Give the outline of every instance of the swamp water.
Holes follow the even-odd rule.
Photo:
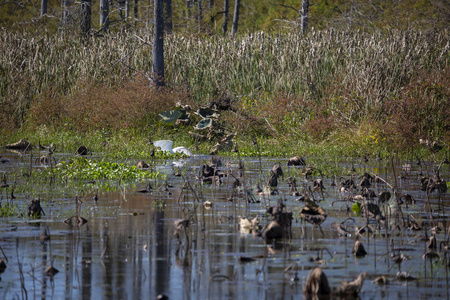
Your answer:
[[[201,184],[195,179],[202,165],[210,160],[210,156],[195,156],[182,162],[181,176],[175,176],[171,161],[161,161],[154,166],[158,171],[167,175],[167,181],[150,181],[154,189],[147,193],[137,193],[148,184],[143,182],[113,187],[98,192],[98,200],[93,200],[97,183],[86,183],[82,192],[51,186],[46,182],[29,198],[16,192],[14,202],[26,208],[31,198],[40,197],[45,215],[38,220],[21,216],[0,218],[0,257],[8,266],[0,276],[0,299],[156,299],[157,295],[164,294],[170,299],[302,299],[307,276],[314,267],[322,267],[331,287],[338,287],[341,280],[353,280],[362,272],[368,273],[359,295],[362,299],[436,299],[449,298],[448,254],[444,244],[448,239],[450,195],[433,191],[429,197],[432,213],[427,210],[427,193],[422,191],[418,173],[429,169],[430,177],[437,163],[419,166],[414,162],[397,162],[393,169],[390,161],[370,160],[366,163],[353,159],[336,163],[331,159],[329,163],[339,165],[345,174],[338,174],[338,186],[331,186],[335,178],[323,178],[324,193],[314,192],[314,197],[328,215],[319,228],[303,221],[298,213],[305,204],[292,194],[286,178],[296,177],[298,190],[313,186],[313,181],[319,176],[311,176],[306,181],[301,171],[305,167],[286,167],[287,158],[242,158],[244,169],[238,170],[238,158],[222,158],[222,171],[231,170],[234,176],[240,176],[246,188],[254,188],[258,182],[262,187],[267,184],[269,172],[275,163],[280,162],[285,176],[278,179],[278,195],[262,196],[252,193],[258,203],[249,203],[246,192],[233,189],[232,178],[224,177],[222,185]],[[352,212],[352,202],[342,201],[346,196],[358,193],[340,193],[339,176],[350,180],[353,166],[355,182],[366,172],[379,175],[390,184],[394,184],[394,170],[399,193],[414,196],[416,203],[402,206],[403,217],[417,220],[421,230],[395,229],[395,220],[388,220],[388,229],[383,228],[371,234],[363,234],[359,239],[369,254],[357,259],[352,253],[355,236],[354,226],[366,226],[367,219]],[[239,217],[258,218],[262,227],[270,222],[271,216],[266,213],[266,206],[275,206],[280,199],[293,214],[291,237],[267,242],[261,237],[239,229]],[[0,166],[0,172],[10,173],[29,168],[19,155],[3,152],[2,157],[9,160]],[[431,237],[434,225],[442,229],[436,233],[438,259],[422,258],[428,250],[425,236]],[[76,196],[84,198],[79,214],[88,222],[79,226],[73,217],[70,223],[63,221],[76,214]],[[344,222],[352,237],[338,236],[331,224]],[[175,234],[175,220],[190,219],[190,225]],[[382,182],[372,184],[371,188],[377,194],[390,189]],[[416,280],[409,281],[397,280],[398,271],[405,271]],[[443,165],[440,174],[447,182],[450,174],[448,165]],[[383,275],[389,282],[384,285],[376,285],[372,280]],[[390,256],[403,254],[409,259],[398,264]],[[2,205],[11,200],[5,187],[2,191]],[[52,276],[45,272],[50,265],[60,271]],[[401,171],[404,163],[410,163],[411,170]],[[306,158],[307,164],[314,165],[315,158]],[[212,207],[204,207],[204,201],[212,201]],[[376,229],[376,221],[368,220],[371,226]],[[50,240],[44,240],[45,232],[50,236]],[[32,167],[35,172],[43,167]]]

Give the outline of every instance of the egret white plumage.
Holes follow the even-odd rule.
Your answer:
[[[188,156],[192,156],[193,155],[188,148],[184,147],[185,146],[176,147],[172,149],[173,145],[173,141],[169,140],[161,140],[153,142],[153,144],[155,147],[159,147],[162,151],[167,151],[171,153],[183,153]]]

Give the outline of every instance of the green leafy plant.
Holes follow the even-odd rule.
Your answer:
[[[157,171],[149,171],[140,169],[135,166],[130,166],[123,163],[119,163],[106,161],[97,161],[89,160],[83,157],[77,157],[77,158],[62,162],[58,164],[54,170],[54,173],[57,177],[71,179],[91,180],[108,179],[113,179],[117,180],[121,179],[126,180],[135,180],[156,178],[159,174]]]
[[[359,202],[355,202],[352,206],[351,210],[352,210],[358,218],[359,215],[361,210],[361,206]]]
[[[164,209],[165,203],[164,199],[155,199],[152,204],[152,205],[155,209],[160,211]]]
[[[0,205],[0,217],[9,217],[18,215],[20,210],[19,206],[16,204],[12,204],[8,203],[6,204]]]

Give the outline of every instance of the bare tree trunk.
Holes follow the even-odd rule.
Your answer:
[[[164,86],[164,9],[163,0],[154,0],[154,24],[153,35],[152,58],[152,74],[155,86]]]
[[[201,31],[202,12],[202,0],[197,0],[198,13],[197,17],[198,25],[198,33],[202,32]]]
[[[309,4],[309,0],[302,0],[301,17],[301,27],[302,33],[306,33],[306,32],[308,28],[308,14]]]
[[[47,0],[41,0],[41,13],[40,15],[41,17],[45,15],[46,13],[47,15],[47,2],[48,4]]]
[[[354,2],[355,1],[351,0],[350,13],[349,20],[349,24],[351,30],[353,27],[353,18],[354,6]]]
[[[129,13],[130,7],[130,2],[129,0],[125,0],[125,19],[126,21],[129,19],[130,11]]]
[[[172,13],[172,0],[164,0],[164,22],[165,32],[166,34],[170,34],[173,32]]]
[[[209,9],[210,10],[213,8],[214,4],[214,0],[209,0],[209,7],[208,5]]]
[[[63,25],[67,24],[68,21],[70,17],[70,13],[69,8],[71,5],[71,0],[62,0],[62,8],[63,12],[62,23]]]
[[[88,36],[89,33],[91,28],[91,0],[82,0],[81,3],[81,21],[80,26],[81,32],[84,37]]]
[[[135,28],[137,27],[138,15],[138,0],[134,0],[134,14]]]
[[[232,30],[231,34],[233,38],[236,35],[238,26],[239,16],[240,0],[235,0],[234,14],[233,19]]]
[[[109,26],[109,0],[100,0],[100,27],[104,30],[108,30]]]
[[[186,0],[186,27],[188,28],[191,22],[192,16],[192,8],[194,5],[194,0]]]
[[[224,13],[223,24],[222,31],[223,29],[223,34],[226,35],[227,31],[228,24],[229,8],[229,0],[224,0]]]
[[[117,0],[117,7],[119,12],[119,16],[121,20],[124,20],[124,9],[125,3],[124,1],[126,0]]]

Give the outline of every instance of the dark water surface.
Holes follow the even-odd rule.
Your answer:
[[[247,203],[243,192],[233,191],[232,180],[224,178],[222,185],[199,184],[195,179],[201,165],[210,159],[206,156],[196,156],[184,161],[180,177],[175,176],[170,162],[161,162],[156,168],[167,175],[168,191],[164,190],[164,181],[152,182],[154,190],[150,193],[136,193],[138,189],[145,187],[145,182],[115,188],[110,191],[99,191],[98,201],[91,200],[91,196],[82,204],[80,213],[88,222],[81,226],[70,226],[63,221],[75,213],[76,191],[66,191],[62,188],[43,187],[40,195],[45,215],[39,221],[21,217],[5,217],[0,219],[0,257],[6,262],[7,268],[1,275],[0,299],[37,299],[155,299],[158,294],[165,294],[171,299],[303,299],[303,285],[311,269],[317,266],[322,267],[332,287],[337,287],[341,280],[354,280],[361,271],[368,274],[360,294],[361,299],[436,299],[449,298],[449,280],[447,255],[444,250],[439,251],[439,243],[447,240],[450,195],[433,192],[430,197],[433,214],[424,211],[427,195],[420,188],[418,173],[422,168],[413,162],[408,173],[402,172],[402,164],[411,162],[396,163],[395,170],[400,193],[408,193],[416,199],[416,203],[402,208],[404,216],[411,214],[422,226],[422,231],[396,230],[387,239],[383,228],[374,236],[364,236],[360,238],[368,254],[362,258],[353,257],[352,250],[355,237],[338,237],[330,224],[352,218],[346,225],[363,227],[367,220],[348,211],[346,202],[332,202],[345,198],[336,187],[331,186],[334,178],[324,178],[325,200],[319,203],[329,215],[320,229],[302,221],[298,212],[305,205],[290,194],[286,177],[296,177],[298,189],[302,191],[303,185],[312,186],[315,175],[306,182],[300,172],[286,166],[287,158],[263,158],[261,164],[257,158],[243,159],[244,170],[239,171],[237,158],[222,158],[223,170],[231,170],[236,177],[242,173],[246,188],[253,188],[259,181],[263,187],[268,179],[269,171],[276,162],[281,162],[285,176],[279,179],[279,195],[254,197],[261,203]],[[239,229],[239,216],[252,218],[259,215],[261,226],[269,223],[271,218],[266,212],[265,205],[275,205],[280,198],[293,213],[292,238],[267,243],[259,236],[243,232]],[[394,177],[390,162],[371,160],[365,164],[349,159],[338,163],[349,169],[354,165],[356,178],[369,171],[379,175],[394,185]],[[430,228],[437,224],[443,229],[436,236],[440,258],[432,260],[421,258],[428,249],[423,237],[431,235]],[[2,154],[11,161],[0,165],[0,173],[11,172],[25,165],[16,154]],[[191,219],[190,226],[176,238],[174,220]],[[391,259],[392,247],[410,258],[397,265]],[[409,282],[398,281],[395,274],[404,270],[417,279]],[[388,285],[377,285],[371,281],[382,274],[389,280]],[[16,194],[15,202],[24,206],[29,205],[25,195]],[[44,271],[52,263],[59,273],[49,277]],[[447,182],[450,178],[448,165],[444,165],[440,174]],[[382,183],[371,186],[377,194],[388,188]],[[41,242],[41,235],[48,229],[52,240]],[[208,210],[201,204],[208,200],[214,204]],[[7,203],[8,194],[2,190],[2,204]],[[425,167],[431,172],[437,163]],[[314,193],[316,199],[323,198],[319,193]],[[338,176],[350,177],[349,172]],[[243,262],[242,257],[254,258]],[[307,164],[315,158],[307,158]],[[391,224],[388,233],[394,228]]]

